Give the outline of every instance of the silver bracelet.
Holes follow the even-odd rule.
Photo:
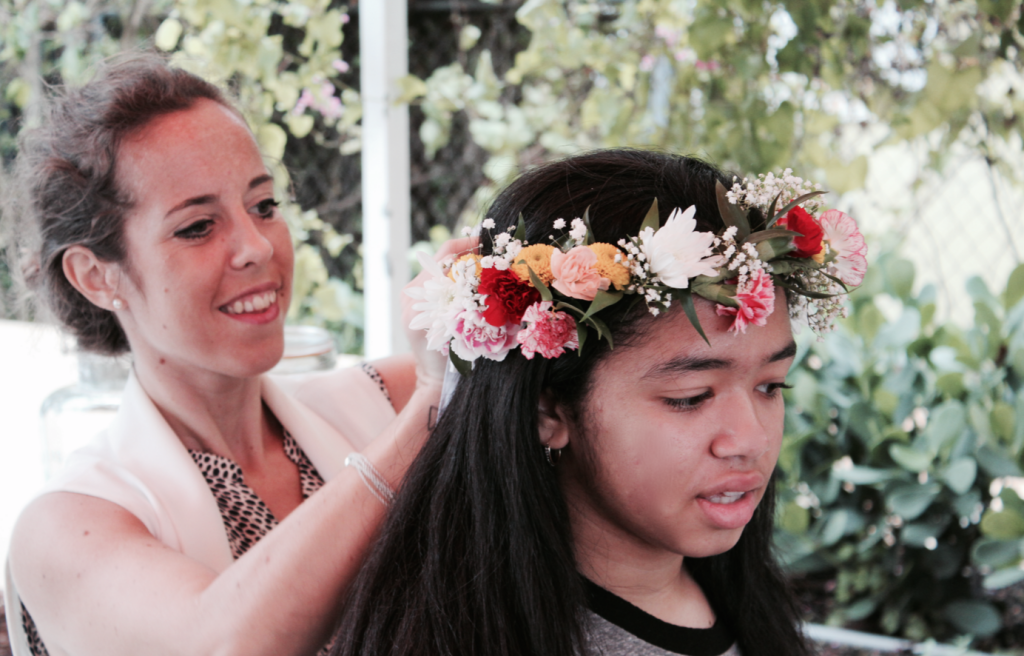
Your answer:
[[[386,508],[394,502],[395,494],[381,474],[366,457],[357,452],[352,452],[345,459],[345,466],[353,466],[366,486],[371,492]]]

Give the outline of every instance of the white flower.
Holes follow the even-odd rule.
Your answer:
[[[554,229],[564,229],[566,225],[564,218],[559,218],[554,221],[553,226]]]
[[[581,219],[577,218],[572,221],[572,227],[569,233],[571,238],[578,244],[582,244],[586,238],[587,232],[586,224]]]
[[[505,248],[511,240],[511,236],[507,232],[503,232],[498,234],[495,238],[495,246],[498,248]]]
[[[725,257],[710,254],[715,234],[708,232],[695,232],[696,222],[694,218],[696,208],[692,206],[682,213],[677,207],[662,227],[650,237],[644,239],[642,246],[644,253],[649,260],[651,273],[659,277],[665,285],[679,289],[688,288],[690,279],[699,275],[715,276],[717,268],[723,264]]]
[[[448,328],[449,322],[462,312],[463,303],[457,283],[445,274],[438,263],[425,253],[419,251],[418,256],[421,266],[432,275],[421,287],[414,287],[405,291],[408,296],[421,302],[412,305],[412,309],[420,312],[409,322],[412,330],[427,330],[427,348],[433,350],[443,351],[452,336]]]
[[[483,229],[487,229],[489,230],[494,228],[495,224],[494,220],[490,218],[485,218],[481,225]]]

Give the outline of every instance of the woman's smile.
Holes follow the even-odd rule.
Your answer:
[[[136,201],[125,222],[130,266],[125,267],[121,285],[127,308],[118,315],[132,344],[137,368],[146,361],[181,367],[192,376],[199,372],[243,378],[267,371],[278,361],[283,350],[283,324],[289,302],[293,262],[291,238],[274,200],[274,184],[249,130],[237,115],[217,102],[199,101],[190,109],[159,117],[122,145],[120,161],[124,163],[124,184]]]

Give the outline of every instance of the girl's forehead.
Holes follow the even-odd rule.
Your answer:
[[[784,305],[770,315],[765,326],[749,326],[744,333],[730,333],[731,317],[717,316],[711,303],[702,301],[696,305],[699,320],[707,341],[695,329],[681,308],[675,308],[665,315],[646,319],[642,329],[625,344],[609,353],[598,369],[628,373],[631,378],[667,377],[709,370],[733,371],[740,373],[793,357],[795,350],[789,318]]]

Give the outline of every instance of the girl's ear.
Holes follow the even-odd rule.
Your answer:
[[[565,448],[569,443],[569,425],[568,416],[563,406],[553,402],[550,393],[543,392],[539,405],[539,423],[538,427],[541,444],[555,450]]]
[[[120,269],[118,265],[100,260],[91,250],[80,245],[73,245],[65,251],[62,261],[64,273],[70,284],[91,302],[100,307],[112,311],[120,277]]]

